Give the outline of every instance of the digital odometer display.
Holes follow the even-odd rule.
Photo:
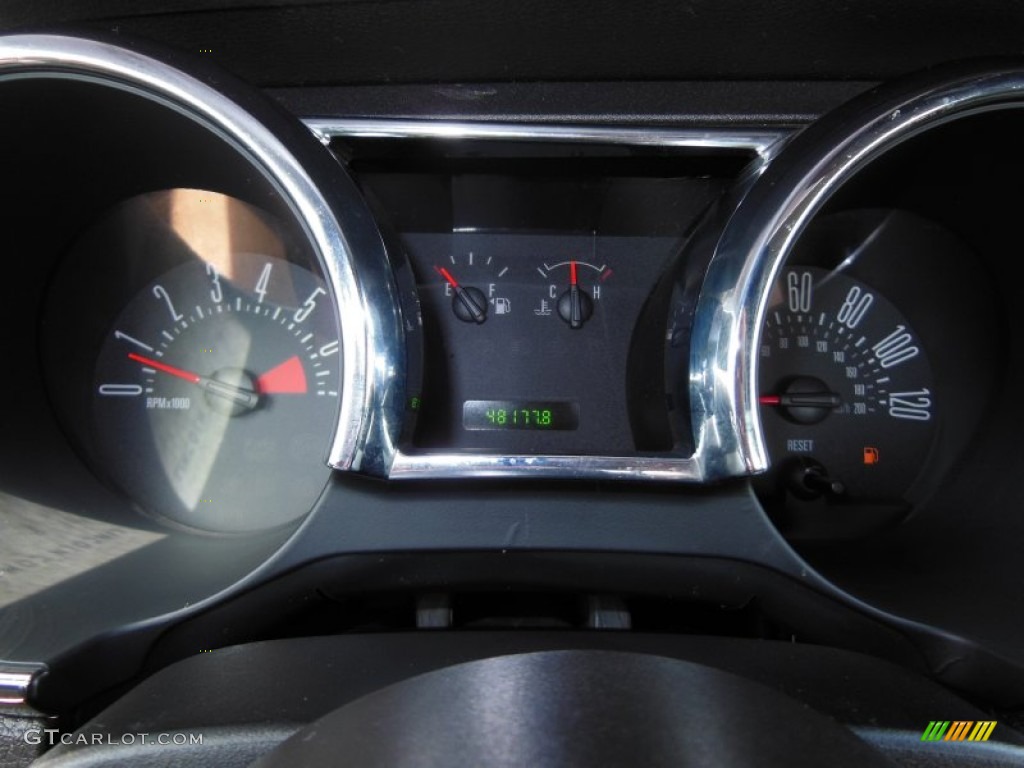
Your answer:
[[[540,431],[575,430],[579,427],[579,406],[574,402],[522,401],[504,400],[471,400],[465,402],[463,408],[463,427],[468,430],[536,430]]]

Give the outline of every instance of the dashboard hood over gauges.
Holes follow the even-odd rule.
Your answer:
[[[148,728],[201,729],[200,717],[241,729],[224,743],[269,748],[305,724],[339,722],[368,755],[388,754],[360,723],[384,710],[410,712],[414,734],[449,690],[471,695],[490,674],[516,696],[517,669],[551,686],[531,688],[530,722],[571,704],[616,668],[701,681],[749,715],[751,701],[790,699],[831,716],[854,756],[859,738],[892,757],[930,704],[955,707],[968,718],[1024,709],[1019,498],[1016,395],[1024,384],[1024,336],[1014,310],[1024,298],[1015,263],[1024,161],[1012,148],[1024,129],[1024,64],[1002,61],[960,62],[879,84],[815,120],[663,119],[628,124],[599,111],[490,115],[484,97],[502,85],[474,88],[460,120],[379,109],[380,90],[257,90],[197,56],[125,37],[46,33],[0,36],[0,157],[5,265],[0,354],[14,366],[0,386],[0,718],[61,717],[68,732],[111,728],[185,680],[202,706],[139,711]],[[679,687],[635,700],[661,714],[696,701]],[[284,670],[270,682],[250,674],[215,692],[219,674],[254,666]],[[44,760],[73,763],[86,752],[58,747]],[[775,717],[762,719],[765,739],[783,751]],[[911,692],[904,708],[891,704],[890,679]],[[1002,741],[1013,758],[1019,737],[1009,726]],[[300,734],[279,755],[306,750]],[[611,712],[596,700],[587,718]]]

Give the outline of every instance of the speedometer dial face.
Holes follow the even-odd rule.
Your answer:
[[[936,404],[930,365],[913,329],[896,307],[874,289],[839,272],[806,266],[792,266],[783,271],[773,290],[759,349],[759,397],[763,430],[771,461],[773,481],[798,498],[836,501],[891,501],[900,499],[919,474],[934,441]]]

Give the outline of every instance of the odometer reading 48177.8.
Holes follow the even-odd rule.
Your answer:
[[[814,267],[794,266],[784,270],[774,288],[772,305],[768,308],[759,351],[759,399],[765,439],[776,475],[791,492],[808,498],[823,495],[836,499],[899,499],[921,471],[935,434],[935,408],[931,368],[917,335],[897,308],[871,287],[843,274]]]
[[[463,427],[468,430],[574,430],[578,428],[579,422],[578,405],[572,402],[525,401],[499,400],[472,400],[464,402],[463,411]]]

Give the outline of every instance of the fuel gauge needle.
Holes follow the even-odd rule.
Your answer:
[[[465,321],[473,321],[481,325],[487,318],[487,302],[482,292],[475,288],[463,288],[446,268],[435,266],[435,269],[451,287],[454,293],[453,310],[458,318]]]
[[[258,393],[250,389],[203,376],[135,353],[129,353],[128,358],[143,365],[199,386],[211,394],[224,398],[246,409],[254,409],[259,401]]]

